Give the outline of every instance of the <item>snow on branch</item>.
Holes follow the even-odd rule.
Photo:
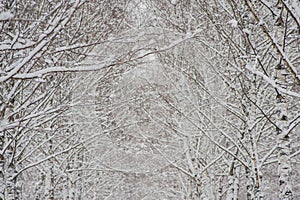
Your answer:
[[[0,21],[4,21],[12,19],[14,16],[10,11],[3,11],[5,12],[1,12],[0,15]]]
[[[275,88],[279,91],[287,95],[295,97],[300,98],[300,94],[292,91],[290,91],[281,87],[277,84],[276,83],[276,82],[269,77],[267,76],[263,73],[257,70],[256,70],[249,66],[246,66],[246,69],[253,73],[254,74],[255,74],[261,77],[270,85]]]
[[[14,63],[12,67],[13,69],[6,74],[5,76],[1,77],[0,78],[0,82],[4,82],[15,76],[21,69],[25,67],[27,63],[28,63],[39,53],[45,51],[44,49],[54,37],[58,34],[61,29],[63,29],[75,12],[78,6],[79,6],[79,2],[78,2],[69,10],[68,15],[64,17],[60,16],[56,17],[53,21],[51,26],[47,29],[47,31],[39,36],[39,41],[40,41],[37,45],[33,50],[29,52],[28,56],[27,56],[21,61]]]
[[[300,7],[298,6],[299,4],[299,2],[297,6],[296,4],[298,3],[296,1],[292,1],[293,5],[290,5],[288,1],[281,1],[287,10],[288,10],[289,14],[291,14],[292,17],[296,22],[298,26],[299,29],[300,27]]]
[[[27,73],[17,73],[33,56],[47,44],[48,40],[42,41],[25,59],[10,72],[5,76],[0,78],[0,82],[3,82],[7,80],[12,77],[16,79],[24,79],[41,78],[46,75],[54,73],[67,72],[84,72],[95,71],[122,64],[128,63],[148,56],[156,53],[168,50],[194,37],[200,31],[195,31],[194,33],[188,34],[184,37],[180,39],[174,41],[170,44],[163,47],[159,49],[149,50],[130,59],[125,61],[116,61],[111,59],[90,65],[82,65],[71,67],[62,66],[52,67],[47,68]],[[69,48],[79,48],[82,46],[76,46],[68,47],[65,49],[58,49],[61,50],[65,50]]]
[[[300,76],[297,71],[295,67],[286,54],[282,48],[279,44],[275,37],[270,33],[266,25],[266,23],[264,23],[262,19],[260,19],[254,9],[247,0],[246,3],[246,4],[250,10],[254,17],[257,23],[259,23],[259,24],[263,31],[271,42],[273,46],[281,57],[286,65],[288,70],[292,75],[295,79],[300,86]]]

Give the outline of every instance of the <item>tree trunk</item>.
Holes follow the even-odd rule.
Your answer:
[[[246,138],[249,150],[250,155],[248,168],[246,171],[246,175],[248,180],[247,183],[247,199],[264,199],[264,195],[262,191],[261,177],[261,172],[259,166],[259,159],[257,151],[258,151],[256,138],[257,132],[256,134],[257,123],[256,123],[258,112],[257,106],[259,106],[259,100],[257,95],[258,93],[258,88],[256,75],[250,75],[251,81],[248,87],[249,89],[248,91],[244,91],[245,95],[243,102],[243,107],[245,108],[244,112],[248,121],[245,124],[245,128]],[[251,65],[255,66],[255,63],[250,62]]]
[[[4,169],[5,161],[3,156],[1,154],[0,157],[0,200],[4,200],[5,192],[5,184]],[[1,143],[1,148],[2,150],[2,146],[3,146]],[[2,139],[1,142],[2,144]]]
[[[6,173],[7,177],[6,178],[6,194],[5,199],[8,200],[15,200],[20,199],[17,193],[17,181],[15,177],[16,172],[15,168],[13,164],[9,164],[11,165],[7,168]]]
[[[20,194],[20,189],[17,188],[17,178],[16,176],[17,172],[15,162],[15,156],[17,148],[17,145],[16,138],[19,133],[19,130],[15,127],[15,128],[10,130],[4,131],[3,132],[2,139],[1,137],[2,146],[1,150],[3,151],[3,155],[1,155],[1,166],[0,172],[3,179],[1,180],[2,184],[0,185],[4,186],[4,194],[2,190],[1,192],[5,200],[16,200],[21,199]],[[6,114],[2,117],[7,118],[7,122],[12,123],[15,121],[14,117],[12,116],[14,104],[14,100],[15,99],[11,100],[8,107],[4,108],[3,112]],[[4,144],[9,144],[7,145]],[[5,149],[2,148],[7,148]]]
[[[45,184],[45,199],[52,200],[56,199],[55,198],[54,191],[54,165],[49,159],[49,168],[46,169]],[[53,148],[52,150],[53,145],[53,141],[51,138],[49,141],[49,155],[53,154]],[[47,139],[51,137],[52,136],[46,135]]]
[[[283,95],[278,92],[276,99],[277,115],[277,119],[276,123],[277,127],[277,139],[278,161],[278,167],[279,183],[280,191],[279,198],[282,200],[293,200],[293,195],[292,188],[290,178],[291,173],[290,154],[291,150],[290,149],[290,145],[291,141],[287,131],[288,129],[288,104],[287,100],[283,96]],[[283,65],[279,64],[276,68],[276,83],[280,85],[281,87],[286,88],[285,71]]]
[[[0,200],[4,200],[5,194],[5,159],[3,155],[0,155]],[[4,131],[0,131],[0,150],[3,150],[4,147],[5,135]],[[1,118],[5,116],[0,116]]]
[[[238,198],[239,184],[239,180],[237,176],[238,174],[238,167],[235,166],[236,161],[236,157],[235,159],[234,157],[229,170],[228,183],[228,190],[226,196],[226,200],[237,200]],[[238,154],[238,150],[235,155],[237,156]]]
[[[5,199],[8,200],[15,200],[19,199],[19,196],[17,192],[18,191],[17,186],[17,177],[14,176],[18,173],[17,172],[15,164],[15,159],[16,143],[17,142],[13,141],[7,149],[5,153],[6,166],[5,169],[5,182],[6,188]],[[15,140],[12,135],[10,139],[11,140]],[[9,139],[7,142],[8,143],[10,143]]]

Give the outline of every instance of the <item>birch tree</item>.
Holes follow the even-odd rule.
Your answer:
[[[296,171],[299,154],[299,93],[299,3],[295,1],[188,0],[104,1],[79,1],[2,1],[0,8],[0,150],[0,199],[104,199],[149,198],[163,199],[262,199],[266,198],[297,199]]]
[[[79,146],[78,141],[64,139],[65,143],[60,146],[53,145],[63,137],[72,137],[77,135],[72,133],[68,136],[67,132],[71,130],[68,120],[63,120],[63,113],[68,110],[71,94],[68,81],[70,77],[68,74],[59,74],[59,72],[69,72],[102,69],[106,64],[95,67],[78,67],[77,64],[84,59],[94,46],[104,41],[108,35],[121,29],[121,23],[126,2],[121,3],[108,1],[102,2],[95,2],[73,1],[68,2],[56,1],[49,2],[39,1],[3,1],[0,6],[1,42],[0,48],[1,54],[1,75],[0,79],[1,101],[1,179],[1,199],[22,199],[21,173],[32,168],[39,168],[44,162],[48,164],[40,168],[41,172],[40,181],[44,179],[42,196],[39,195],[35,198],[56,199],[55,185],[62,179],[56,177],[54,164],[60,155],[65,154]],[[26,192],[30,191],[26,184]],[[110,63],[115,62],[111,58]]]
[[[239,108],[237,113],[241,114],[243,123],[239,122],[234,125],[240,128],[241,137],[232,136],[236,139],[241,140],[241,146],[245,151],[246,158],[249,162],[245,167],[245,173],[248,180],[248,198],[262,198],[263,193],[262,190],[263,183],[261,179],[263,177],[262,168],[265,164],[267,160],[274,152],[275,148],[269,148],[266,153],[261,154],[261,149],[264,145],[260,140],[263,134],[267,136],[270,132],[270,128],[278,128],[277,120],[273,118],[274,114],[270,105],[272,101],[268,101],[273,98],[274,102],[278,88],[270,79],[268,73],[272,74],[272,67],[276,66],[275,55],[267,53],[272,46],[265,45],[270,38],[261,37],[265,34],[261,29],[260,20],[256,20],[251,9],[251,5],[232,1],[223,2],[219,1],[211,2],[204,2],[196,1],[194,10],[202,10],[207,21],[206,40],[199,39],[200,44],[215,52],[216,57],[214,59],[220,58],[224,59],[218,64],[224,68],[215,70],[222,78],[231,90],[239,96],[240,102],[231,101],[224,104],[226,109],[235,103]],[[188,32],[181,28],[177,19],[173,18],[177,14],[181,12],[175,9],[186,9],[185,5],[192,5],[191,1],[183,6],[183,2],[172,1],[172,3],[165,1],[160,4],[167,10],[164,14],[160,7],[157,14],[167,21],[169,25],[177,31]],[[269,5],[257,3],[254,6],[257,12],[262,13],[268,13],[270,10],[257,9],[263,7],[268,7]],[[237,198],[237,194],[238,188],[234,189],[229,189],[235,194],[227,194],[228,198]],[[296,98],[298,95],[281,87],[280,90]],[[276,146],[276,140],[273,136],[269,143]],[[297,121],[299,115],[295,115],[291,121]],[[290,19],[297,21],[295,12]],[[230,181],[229,185],[233,186],[234,181]],[[262,94],[267,95],[269,99],[263,97]],[[264,73],[260,73],[258,69],[262,69]],[[218,43],[222,43],[223,47],[219,46]],[[295,122],[291,126],[295,128]],[[238,154],[243,153],[239,149]],[[184,17],[188,16],[185,11]],[[190,22],[194,20],[191,16]],[[212,63],[206,60],[205,63]],[[294,7],[289,9],[295,9],[295,2]],[[225,66],[231,66],[227,69]],[[258,119],[262,117],[263,121]],[[214,35],[215,38],[209,37]],[[271,89],[268,85],[272,85]],[[293,71],[290,76],[293,76]],[[266,19],[272,19],[271,17]],[[273,45],[274,43],[268,43]],[[188,15],[193,16],[193,14]]]

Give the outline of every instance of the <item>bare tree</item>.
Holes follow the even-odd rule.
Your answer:
[[[0,15],[1,41],[0,47],[1,55],[0,97],[1,105],[0,111],[1,123],[1,167],[0,171],[1,183],[1,199],[22,199],[21,174],[30,169],[45,165],[40,168],[42,185],[44,184],[44,194],[39,194],[35,198],[56,199],[55,188],[61,179],[55,173],[58,156],[77,149],[80,144],[76,139],[76,134],[72,133],[68,136],[68,131],[72,130],[68,117],[64,117],[69,108],[72,92],[70,82],[71,74],[59,74],[59,72],[81,71],[101,69],[107,65],[107,61],[96,67],[82,66],[77,66],[97,44],[104,43],[108,36],[119,31],[123,28],[122,23],[126,2],[116,2],[108,1],[98,2],[72,1],[68,2],[60,1],[47,2],[43,1],[3,1],[1,5]],[[60,146],[56,146],[57,141],[64,141]],[[115,63],[114,58],[110,58],[109,63]],[[26,191],[30,186],[26,185]]]

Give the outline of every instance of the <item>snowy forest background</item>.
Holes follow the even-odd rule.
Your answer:
[[[216,199],[220,200],[251,199],[279,199],[283,200],[300,199],[300,30],[300,4],[298,0],[93,0],[1,0],[0,8],[0,199],[6,200],[21,199],[131,199],[141,200],[160,199]]]

